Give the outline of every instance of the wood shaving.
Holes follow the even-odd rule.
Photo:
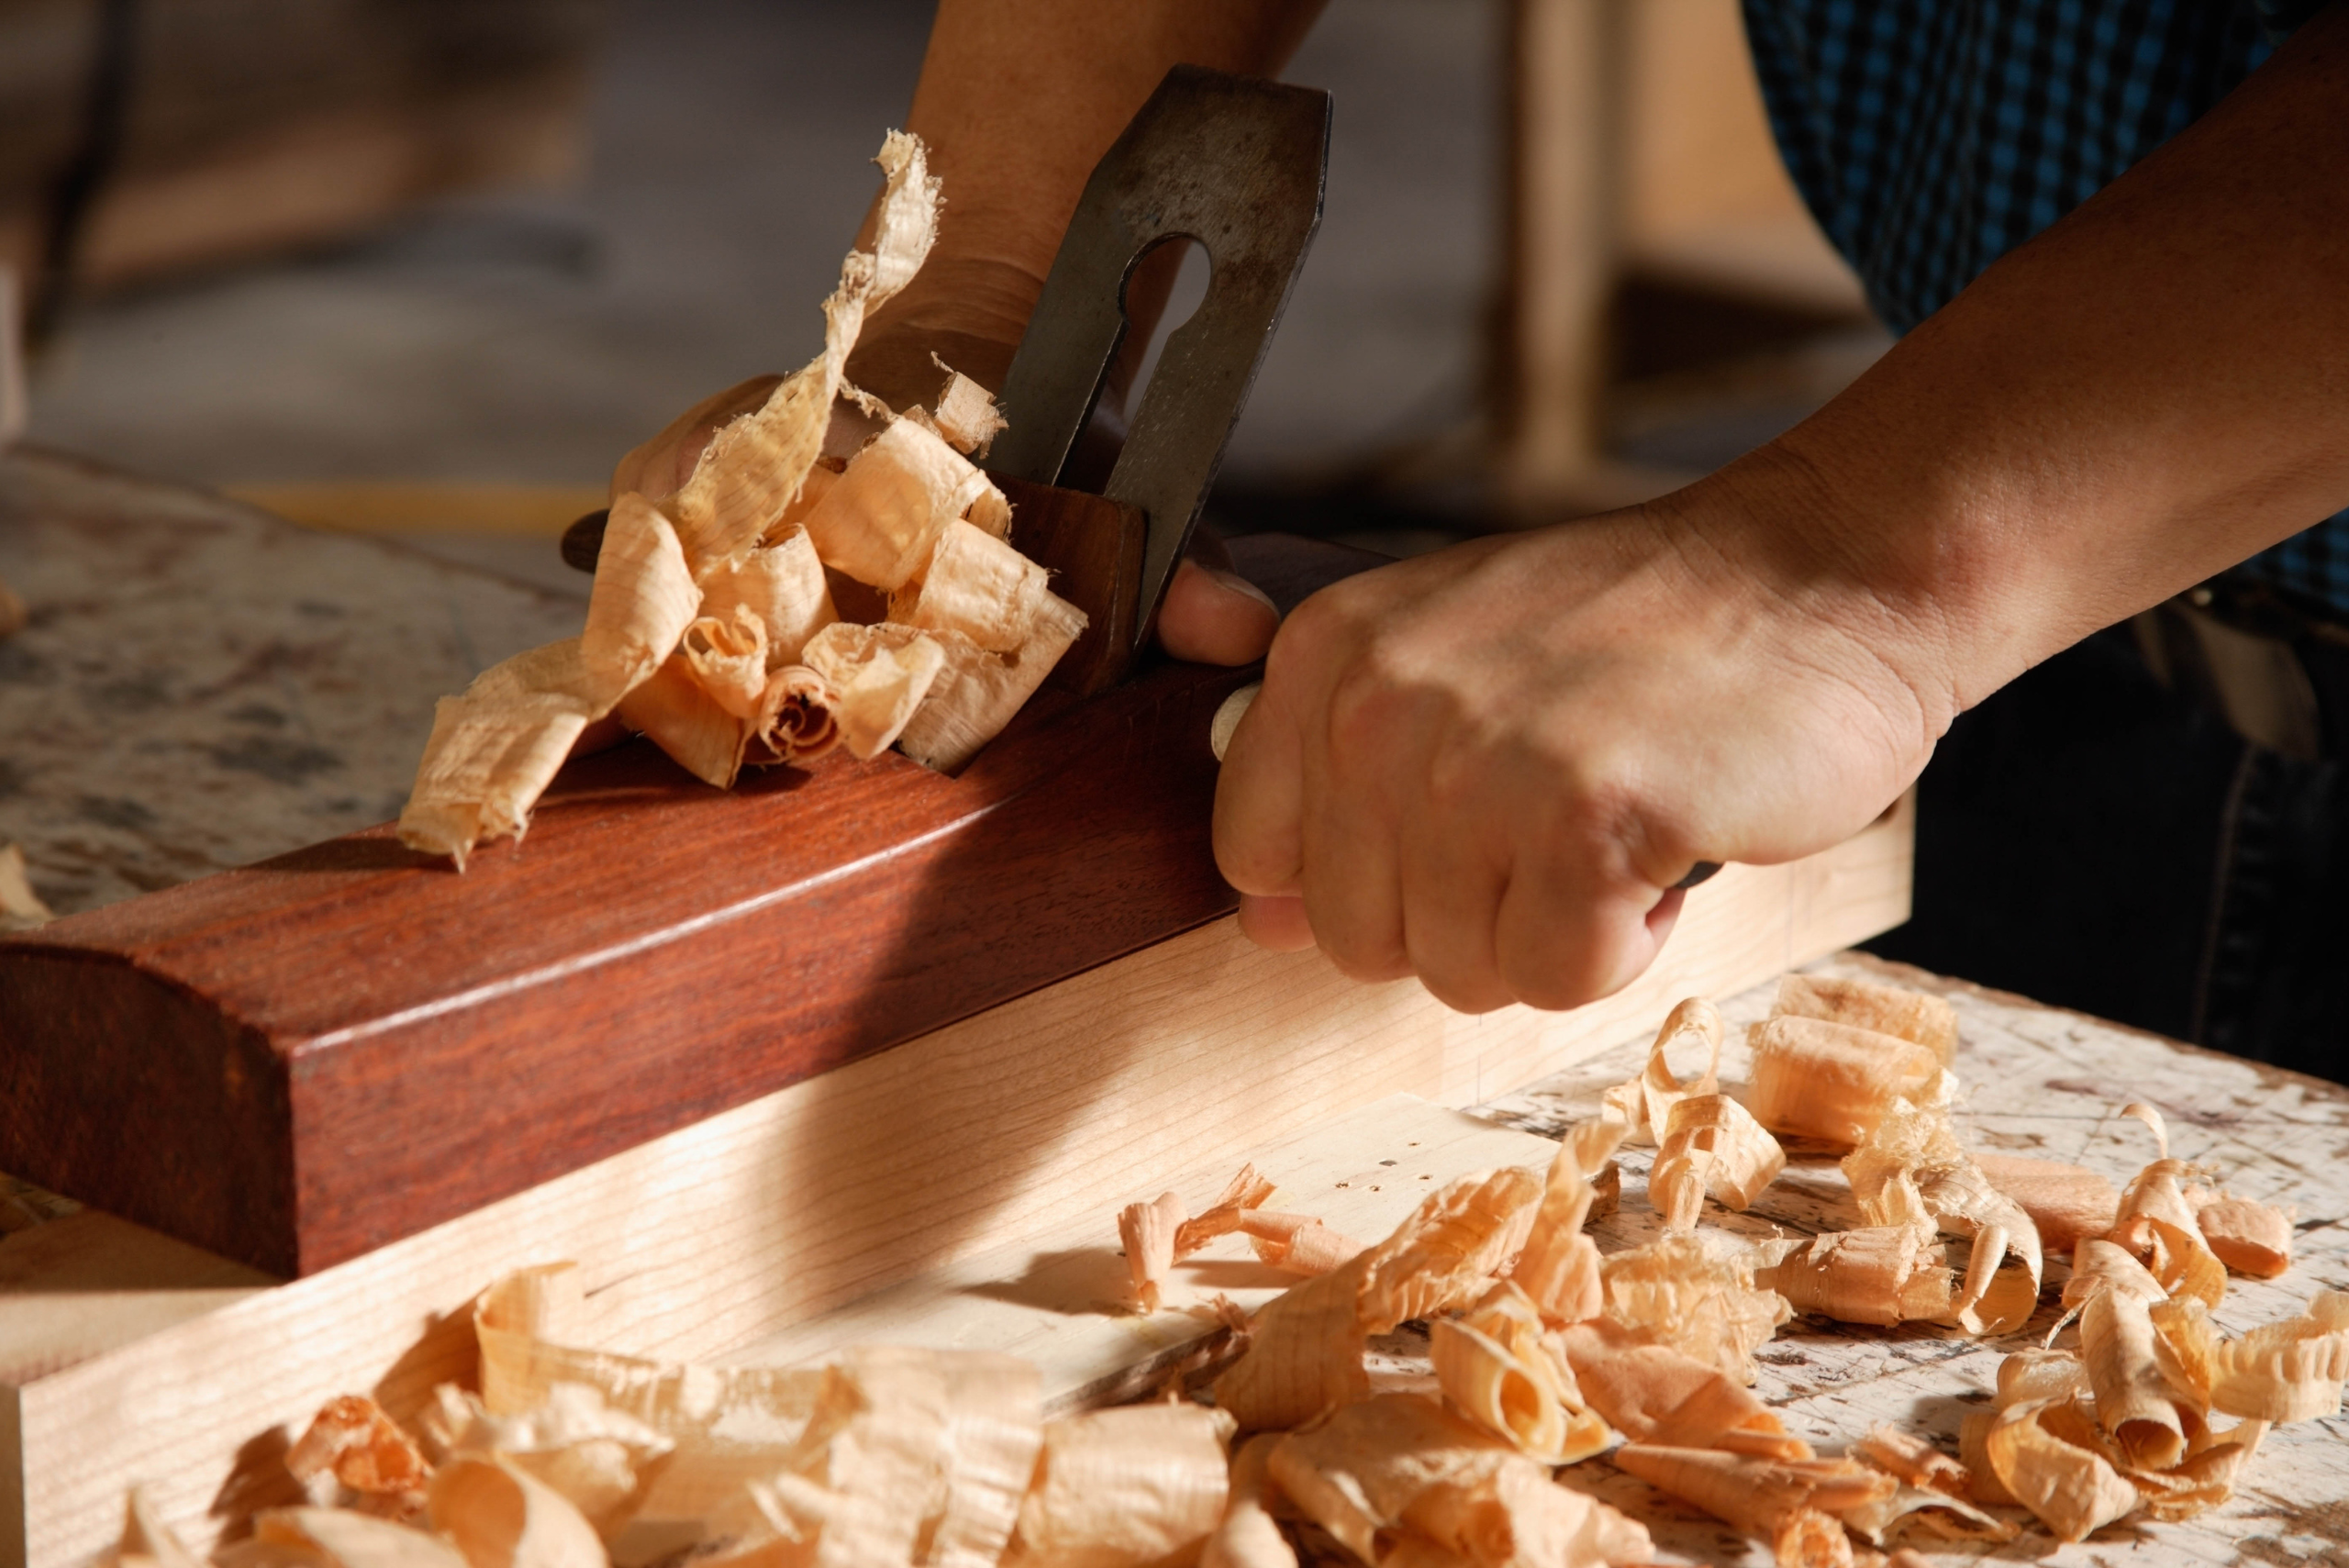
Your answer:
[[[1896,1102],[1930,1106],[1946,1103],[1951,1090],[1938,1055],[1932,1047],[1865,1029],[1799,1016],[1774,1017],[1750,1031],[1753,1072],[1747,1103],[1758,1121],[1776,1134],[1802,1138],[1844,1151],[1861,1144]]]
[[[2322,1289],[2302,1315],[2253,1329],[2239,1339],[2218,1345],[2213,1355],[2210,1395],[2212,1408],[2230,1415],[2267,1422],[2284,1422],[2323,1418],[2339,1413],[2343,1380],[2349,1378],[2349,1293]]]
[[[1655,1040],[1641,1075],[1607,1093],[1603,1099],[1609,1116],[1626,1124],[1626,1139],[1635,1143],[1654,1143],[1664,1133],[1672,1107],[1687,1096],[1714,1094],[1718,1087],[1718,1066],[1726,1029],[1717,1008],[1708,1000],[1698,997],[1683,1000],[1669,1013]],[[1705,1064],[1699,1073],[1685,1081],[1675,1073],[1668,1058],[1672,1051],[1702,1049]]]
[[[431,1527],[454,1544],[471,1568],[602,1568],[607,1559],[602,1541],[586,1518],[564,1496],[494,1453],[457,1453],[433,1473],[429,1494]]]
[[[1635,1442],[1710,1448],[1769,1458],[1807,1459],[1813,1455],[1809,1444],[1787,1432],[1783,1420],[1746,1388],[1718,1368],[1601,1319],[1564,1329],[1559,1338],[1585,1399],[1608,1423]]]
[[[1685,1231],[1694,1229],[1707,1195],[1732,1211],[1744,1211],[1785,1167],[1785,1152],[1777,1141],[1738,1101],[1725,1094],[1686,1096],[1672,1107],[1649,1183],[1650,1199],[1669,1230]]]
[[[1538,1307],[1514,1284],[1504,1281],[1462,1318],[1439,1319],[1431,1326],[1431,1360],[1445,1402],[1486,1432],[1506,1440],[1525,1456],[1549,1466],[1568,1465],[1604,1451],[1615,1439],[1604,1420],[1586,1407],[1557,1335],[1543,1325]]]
[[[1925,1226],[1974,1242],[1963,1285],[1952,1307],[1958,1326],[1969,1333],[2004,1333],[2021,1326],[2036,1305],[2044,1265],[2037,1226],[2025,1209],[1994,1185],[1957,1139],[1945,1109],[1894,1100],[1861,1145],[1841,1162],[1864,1217],[1877,1226]],[[1998,1291],[2003,1310],[1986,1309],[2000,1271],[2010,1265],[2021,1274]]]
[[[1596,1215],[1601,1190],[1591,1178],[1627,1134],[1627,1124],[1609,1118],[1570,1128],[1545,1177],[1542,1195],[1511,1278],[1553,1326],[1577,1322],[1598,1316],[1604,1305],[1599,1253],[1584,1229]]]
[[[1252,1164],[1244,1164],[1215,1201],[1198,1216],[1184,1218],[1177,1228],[1173,1247],[1176,1259],[1191,1256],[1215,1238],[1240,1230],[1252,1212],[1261,1209],[1276,1189],[1274,1184],[1261,1175]],[[1296,1217],[1301,1224],[1305,1217]]]
[[[1938,1016],[1871,993],[1806,990],[1782,1003],[1906,1027],[1926,1040],[1879,1032],[1865,1048],[1930,1092],[1880,1098],[1843,1164],[1867,1227],[1757,1244],[1702,1227],[1605,1256],[1585,1230],[1629,1119],[1609,1115],[1570,1128],[1545,1174],[1513,1168],[1464,1178],[1429,1195],[1388,1238],[1364,1249],[1311,1217],[1268,1208],[1275,1184],[1248,1166],[1196,1218],[1172,1191],[1119,1216],[1139,1296],[1165,1304],[1176,1262],[1229,1235],[1315,1273],[1246,1318],[1224,1297],[1208,1303],[1241,1349],[1212,1384],[1213,1409],[1190,1402],[1204,1355],[1174,1371],[1153,1403],[1044,1421],[1036,1367],[986,1352],[856,1346],[818,1368],[704,1367],[590,1349],[578,1271],[553,1264],[501,1278],[473,1306],[481,1390],[436,1389],[417,1440],[363,1397],[332,1401],[285,1455],[291,1475],[348,1506],[265,1511],[216,1568],[600,1568],[622,1531],[690,1527],[698,1568],[817,1568],[821,1565],[1288,1568],[1350,1556],[1380,1568],[1611,1568],[1649,1559],[1645,1528],[1550,1473],[1611,1456],[1613,1465],[1765,1542],[1788,1568],[1913,1564],[1898,1534],[1999,1544],[2020,1527],[1986,1508],[2021,1508],[2066,1542],[2132,1516],[2181,1520],[2233,1496],[2271,1424],[2336,1416],[2349,1366],[2349,1292],[2320,1290],[2301,1313],[2227,1340],[2210,1316],[2224,1273],[2202,1227],[2276,1251],[2277,1210],[2211,1195],[2163,1145],[2094,1234],[2078,1239],[2048,1341],[2005,1356],[1989,1405],[1965,1417],[1954,1459],[1916,1434],[1881,1424],[1823,1458],[1752,1391],[1755,1352],[1795,1309],[1874,1325],[2020,1326],[2039,1296],[2034,1217],[1957,1140],[1929,1047]],[[1666,1067],[1637,1079],[1637,1105],[1663,1104],[1661,1167],[1682,1128],[1721,1126],[1724,1113]],[[134,1491],[115,1562],[139,1568],[197,1568]],[[1387,1358],[1375,1393],[1368,1342],[1411,1318],[1425,1322],[1432,1378],[1403,1390]],[[1845,1048],[1855,1026],[1787,1009],[1764,1028]],[[2098,1213],[2087,1184],[2059,1168],[2050,1214]],[[1705,1011],[1683,1006],[1663,1040],[1706,1043]],[[1971,1237],[1967,1274],[1989,1284],[1969,1296],[1942,1236]],[[2078,1349],[2054,1347],[2076,1318]]]
[[[1350,1406],[1317,1429],[1283,1437],[1272,1452],[1269,1470],[1286,1498],[1364,1562],[1390,1562],[1376,1544],[1383,1532],[1399,1530],[1459,1560],[1493,1568],[1591,1568],[1648,1562],[1653,1547],[1644,1528],[1602,1502],[1555,1484],[1542,1466],[1426,1397],[1396,1393]]]
[[[897,743],[926,766],[957,769],[1007,725],[1083,630],[1085,617],[1048,590],[1043,571],[1007,544],[1011,512],[1001,492],[971,461],[1002,425],[985,391],[950,371],[935,415],[911,409],[902,417],[845,380],[844,366],[866,317],[919,270],[935,237],[940,192],[918,139],[893,131],[876,159],[887,177],[871,251],[851,251],[825,309],[824,351],[791,377],[746,383],[698,406],[619,462],[583,637],[507,661],[441,703],[398,828],[403,843],[462,865],[477,843],[523,834],[531,810],[587,728],[611,718],[650,739],[699,780],[730,788],[743,765],[807,764],[839,742],[862,760]],[[842,618],[827,569],[861,594],[894,595],[909,625],[857,626]],[[857,431],[840,462],[824,456],[836,427]],[[716,431],[697,454],[687,445],[713,424]]]
[[[1954,1064],[1957,1041],[1956,1010],[1947,999],[1895,986],[1853,978],[1789,974],[1781,979],[1771,1016],[1809,1018],[1897,1037],[1932,1049],[1943,1067]]]
[[[57,917],[30,884],[26,858],[21,845],[12,841],[0,844],[0,934],[37,929]]]
[[[1774,1541],[1780,1568],[1808,1568],[1853,1562],[1849,1540],[1831,1516],[1888,1500],[1898,1485],[1893,1477],[1848,1459],[1769,1459],[1708,1449],[1631,1444],[1615,1452],[1616,1466],[1752,1535]]]
[[[418,1446],[377,1404],[364,1396],[346,1396],[332,1400],[320,1410],[285,1455],[284,1467],[297,1480],[308,1484],[328,1475],[362,1510],[404,1519],[420,1513],[429,1469]]]
[[[1194,1406],[1156,1405],[1109,1409],[1046,1423],[1035,1477],[1019,1509],[1017,1531],[1006,1564],[1052,1564],[1056,1568],[1137,1568],[1198,1551],[1221,1521],[1230,1490],[1226,1448],[1234,1429],[1228,1414]]]
[[[2295,1211],[2237,1199],[2222,1198],[2201,1205],[2194,1211],[2199,1229],[2209,1248],[2230,1271],[2256,1278],[2276,1278],[2289,1271]]]
[[[1230,1469],[1230,1492],[1224,1514],[1201,1553],[1200,1568],[1297,1568],[1298,1559],[1270,1508],[1276,1495],[1268,1473],[1272,1451],[1282,1440],[1279,1434],[1264,1433],[1249,1438],[1236,1452]]]
[[[1166,1303],[1178,1235],[1186,1217],[1179,1195],[1169,1190],[1152,1202],[1129,1205],[1119,1216],[1118,1229],[1137,1299],[1143,1312],[1157,1312]]]
[[[2020,1205],[2032,1220],[2045,1251],[2067,1253],[2084,1238],[2102,1235],[2111,1228],[2118,1214],[2119,1193],[2102,1174],[2065,1162],[1976,1151],[1971,1155],[1977,1168],[1992,1185]]]
[[[549,1389],[545,1404],[519,1415],[494,1416],[477,1396],[443,1384],[420,1422],[426,1439],[443,1459],[462,1452],[493,1453],[563,1496],[607,1540],[636,1516],[674,1451],[675,1443],[651,1426],[608,1407],[599,1390],[583,1384],[557,1383]]]
[[[1601,1270],[1607,1320],[1653,1343],[1666,1345],[1748,1385],[1759,1376],[1752,1356],[1793,1315],[1787,1301],[1773,1287],[1758,1284],[1752,1257],[1743,1247],[1714,1248],[1696,1237],[1675,1236],[1605,1258]]]

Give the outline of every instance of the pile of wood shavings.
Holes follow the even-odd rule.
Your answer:
[[[1402,1568],[1630,1568],[1653,1554],[1645,1526],[1586,1489],[1609,1464],[1768,1542],[1781,1565],[1920,1564],[1897,1534],[2004,1542],[2035,1520],[2067,1541],[2136,1512],[2176,1519],[2226,1501],[2269,1423],[2332,1415],[2349,1371],[2349,1295],[2321,1291],[2306,1314],[2224,1341],[2208,1319],[2231,1269],[2270,1278],[2289,1268],[2290,1216],[2210,1191],[2164,1148],[2121,1192],[2078,1166],[1969,1155],[1949,1123],[1955,1016],[1938,1000],[1860,983],[1791,977],[1754,1036],[1754,1081],[1733,1101],[1717,1082],[1722,1020],[1701,1000],[1675,1008],[1639,1076],[1608,1094],[1609,1114],[1572,1128],[1546,1172],[1512,1168],[1465,1177],[1430,1195],[1394,1234],[1368,1247],[1272,1202],[1274,1184],[1247,1168],[1197,1217],[1169,1193],[1119,1216],[1139,1305],[1184,1307],[1173,1266],[1221,1235],[1245,1234],[1264,1261],[1308,1277],[1247,1320],[1219,1300],[1190,1307],[1232,1324],[1219,1352],[1169,1381],[1163,1401],[1045,1420],[1035,1366],[989,1352],[863,1347],[819,1369],[711,1368],[584,1349],[577,1271],[562,1264],[507,1276],[475,1302],[479,1392],[443,1386],[412,1434],[362,1397],[330,1403],[285,1459],[316,1505],[265,1512],[218,1568],[587,1568],[667,1559],[721,1568],[841,1563],[1292,1568],[1306,1561]],[[1882,1425],[1822,1458],[1753,1393],[1754,1354],[1798,1309],[1859,1324],[1934,1323],[1954,1335],[2006,1331],[2031,1315],[2049,1245],[2074,1249],[2054,1340],[2077,1318],[2076,1349],[2021,1349],[2002,1363],[1995,1406],[1968,1419],[1960,1455]],[[1865,1227],[1811,1239],[1754,1243],[1698,1225],[1706,1202],[1743,1208],[1784,1167],[1786,1141],[1838,1147]],[[1667,1233],[1650,1244],[1603,1255],[1585,1228],[1616,1203],[1611,1156],[1626,1138],[1658,1142],[1649,1189]],[[1432,1387],[1380,1386],[1371,1340],[1410,1322],[1427,1326]],[[118,1557],[195,1568],[135,1494]],[[1674,1053],[1702,1052],[1701,1071],[1675,1073]]]
[[[463,863],[476,843],[524,833],[533,806],[591,728],[618,725],[648,737],[694,775],[724,789],[746,763],[804,763],[839,745],[865,759],[895,745],[930,768],[955,770],[1004,728],[1084,630],[1085,616],[1048,590],[1045,572],[1008,543],[1012,512],[1003,495],[974,462],[1003,424],[985,389],[941,364],[944,383],[931,407],[896,412],[847,381],[843,369],[867,316],[916,275],[935,239],[940,195],[918,138],[892,132],[877,159],[887,177],[872,251],[852,251],[828,301],[824,352],[717,433],[682,485],[664,490],[643,456],[738,397],[742,388],[709,400],[620,464],[583,635],[518,655],[479,675],[462,695],[443,698],[398,829],[403,843]],[[835,583],[886,608],[874,625],[842,616]]]

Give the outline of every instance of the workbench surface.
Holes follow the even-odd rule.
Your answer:
[[[1958,1130],[1974,1148],[2081,1163],[2121,1184],[2155,1154],[2148,1129],[2117,1112],[2131,1100],[2153,1104],[2166,1120],[2175,1156],[2210,1163],[2233,1195],[2298,1209],[2293,1267],[2273,1282],[2232,1276],[2214,1320],[2228,1336],[2299,1313],[2317,1290],[2349,1286],[2349,1089],[1859,955],[1847,955],[1814,968],[1892,982],[1948,995],[1960,1014]],[[1931,1435],[1952,1454],[1963,1417],[1990,1403],[1998,1363],[2009,1351],[2040,1342],[2059,1316],[2052,1289],[2023,1334],[1987,1343],[1949,1338],[1924,1325],[1879,1329],[1798,1318],[1759,1351],[1761,1393],[1797,1434],[1831,1454],[1879,1422]],[[1932,1562],[2020,1561],[2108,1565],[2349,1562],[2349,1415],[2277,1427],[2247,1466],[2234,1501],[2185,1524],[2153,1524],[2141,1514],[2069,1547],[2033,1529],[2006,1547],[1944,1545],[1926,1552]],[[1834,1161],[1796,1159],[1746,1215],[1729,1215],[1709,1202],[1703,1222],[1757,1236],[1848,1229],[1863,1223]],[[1639,1072],[1645,1046],[1632,1044],[1478,1108],[1476,1114],[1546,1135],[1598,1112],[1601,1092]],[[1646,1519],[1675,1562],[1767,1565],[1768,1551],[1612,1472],[1598,1491]],[[1592,1227],[1603,1252],[1642,1243],[1661,1234],[1643,1195],[1651,1149],[1625,1149],[1624,1202],[1615,1217]],[[1731,1030],[1720,1070],[1725,1086],[1749,1079],[1742,1026],[1765,1018],[1774,988],[1762,986],[1722,1006]],[[2051,1259],[2051,1284],[2066,1272]]]
[[[28,605],[30,624],[0,642],[0,840],[23,843],[34,888],[59,915],[79,912],[331,838],[397,816],[440,695],[462,690],[476,672],[518,651],[578,633],[588,579],[573,594],[440,559],[395,540],[316,532],[221,497],[126,476],[60,455],[21,450],[0,454],[0,576]]]

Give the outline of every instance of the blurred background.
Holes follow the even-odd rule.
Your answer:
[[[878,178],[867,160],[909,102],[930,7],[902,0],[0,0],[0,255],[14,270],[31,341],[28,437],[146,474],[231,490],[310,524],[413,533],[437,550],[562,580],[544,536],[598,498],[615,457],[711,389],[803,361],[821,340],[818,308]],[[1406,554],[1471,532],[1593,509],[1664,490],[1776,434],[1856,375],[1887,342],[1779,171],[1747,62],[1735,0],[1334,0],[1289,77],[1334,91],[1337,111],[1324,226],[1231,450],[1214,511],[1228,529],[1290,528]]]

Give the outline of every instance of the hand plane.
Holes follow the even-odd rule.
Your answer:
[[[888,753],[862,763],[836,751],[806,772],[778,768],[721,793],[695,782],[642,741],[571,762],[540,806],[526,842],[483,850],[462,875],[399,846],[389,824],[0,940],[0,1169],[277,1274],[313,1273],[655,1137],[1197,926],[1235,907],[1210,854],[1211,716],[1254,672],[1174,665],[1148,652],[1151,626],[1318,222],[1329,117],[1327,95],[1178,66],[1103,160],[1088,184],[1002,395],[1009,425],[994,456],[1015,506],[1014,539],[1093,619],[1050,687],[957,778]],[[1178,236],[1204,245],[1213,273],[1200,309],[1172,334],[1100,496],[1057,487],[1125,330],[1123,284],[1143,251]],[[1279,601],[1342,570],[1275,548],[1255,575]]]

